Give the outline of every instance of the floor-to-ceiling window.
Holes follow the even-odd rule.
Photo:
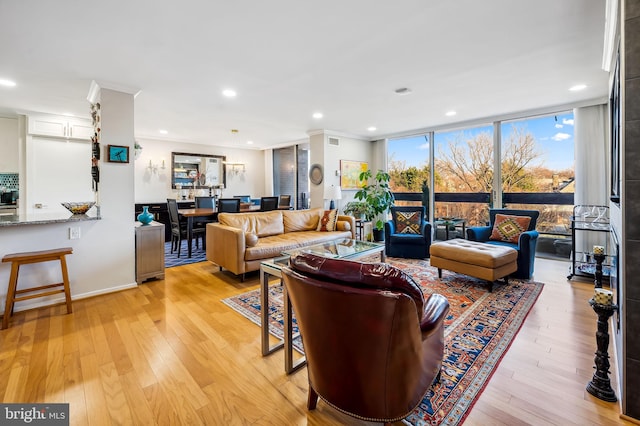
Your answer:
[[[537,248],[538,254],[548,254],[568,257],[571,251],[570,228],[570,217],[572,213],[575,176],[574,159],[574,120],[572,111],[556,114],[529,118],[501,123],[501,155],[502,201],[504,207],[516,209],[533,209],[541,212],[536,227],[540,234]]]
[[[434,210],[431,215],[432,219],[453,218],[465,219],[466,226],[484,225],[488,219],[488,209],[494,206],[516,209],[536,209],[541,213],[537,229],[542,233],[539,250],[549,254],[566,256],[570,247],[569,219],[573,203],[574,181],[574,165],[573,114],[569,111],[550,115],[524,118],[453,130],[445,130],[388,140],[388,159],[391,184],[399,204],[429,204]],[[431,152],[433,156],[434,174],[430,176]]]
[[[396,197],[396,205],[424,205],[428,207],[430,193],[430,134],[425,134],[403,138],[391,139],[387,143],[389,172],[391,178],[390,185],[394,193],[401,193],[405,195]]]
[[[490,202],[490,195],[493,190],[494,166],[494,157],[493,128],[490,124],[461,130],[434,132],[434,190],[435,210],[434,218],[464,218],[469,226],[485,223]]]

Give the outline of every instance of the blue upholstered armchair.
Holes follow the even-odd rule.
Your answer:
[[[431,225],[425,219],[426,210],[424,206],[395,206],[390,208],[392,215],[392,220],[385,223],[385,250],[387,256],[395,257],[424,259],[429,257],[429,251],[431,243]]]
[[[529,279],[533,276],[536,246],[539,233],[535,230],[537,221],[540,211],[532,210],[491,209],[489,213],[490,215],[490,222],[489,226],[483,227],[475,227],[467,228],[467,240],[511,247],[518,251],[518,259],[517,257],[518,270],[510,276],[516,278],[525,279]],[[504,241],[491,239],[492,233],[496,219],[496,214],[515,216],[526,216],[531,218],[526,231],[521,233],[517,243],[513,243]],[[504,232],[511,232],[508,228]]]

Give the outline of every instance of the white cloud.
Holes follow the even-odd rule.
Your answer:
[[[555,128],[563,128],[563,125],[559,123],[556,123],[555,126]]]
[[[423,144],[422,144],[418,146],[418,149],[423,150],[428,150],[429,148],[429,144],[428,142]]]
[[[574,120],[572,119],[564,119],[563,118],[562,123],[566,125],[572,125],[570,126],[574,125]]]
[[[571,135],[566,133],[559,132],[552,137],[553,140],[558,141],[562,141],[571,138]]]

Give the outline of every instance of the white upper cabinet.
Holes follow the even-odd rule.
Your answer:
[[[84,140],[90,140],[94,133],[94,129],[90,120],[72,117],[39,114],[37,115],[30,115],[28,119],[28,132],[32,135],[46,136],[60,138]]]

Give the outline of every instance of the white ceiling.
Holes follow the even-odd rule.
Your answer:
[[[312,3],[304,0],[238,1],[171,0],[0,0],[0,77],[17,81],[15,88],[0,87],[0,114],[30,111],[88,116],[87,95],[91,81],[140,93],[135,100],[135,137],[249,148],[245,141],[254,140],[253,148],[265,148],[307,138],[307,132],[318,128],[368,139],[476,119],[607,98],[608,73],[601,69],[605,19],[605,0],[393,0],[327,0]],[[236,89],[238,96],[231,100],[220,95],[224,88]],[[403,87],[411,88],[412,94],[400,97],[393,90]],[[569,92],[568,88],[579,83],[588,85],[585,91]],[[311,117],[317,110],[325,115],[320,121]],[[447,110],[457,110],[457,117],[445,117]],[[170,131],[166,136],[159,134],[159,128]]]

